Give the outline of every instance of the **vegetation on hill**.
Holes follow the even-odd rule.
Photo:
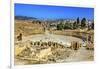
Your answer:
[[[22,16],[15,16],[15,19],[18,20],[31,20],[38,19],[34,17]]]

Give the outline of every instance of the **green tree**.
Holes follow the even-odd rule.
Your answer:
[[[57,24],[57,30],[62,30],[64,27],[65,26],[61,23],[59,24]]]
[[[72,25],[69,23],[67,23],[64,25],[64,29],[72,29]]]
[[[78,16],[77,21],[78,26],[80,22],[79,17]]]
[[[81,21],[81,28],[85,28],[86,26],[86,18],[83,18]]]
[[[77,23],[76,20],[73,24],[73,29],[77,29]]]
[[[91,25],[91,28],[94,29],[94,21]]]

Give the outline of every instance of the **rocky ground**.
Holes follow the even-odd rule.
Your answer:
[[[20,21],[16,21],[15,26],[15,39],[14,37],[15,42],[14,49],[15,47],[14,52],[15,50],[14,54],[15,58],[14,56],[15,65],[22,65],[35,64],[39,64],[56,63],[69,62],[86,61],[93,61],[94,59],[94,50],[87,50],[85,46],[84,48],[83,46],[83,42],[86,47],[86,44],[81,38],[78,38],[71,35],[75,35],[74,34],[78,36],[80,35],[77,34],[72,32],[76,30],[74,30],[69,33],[69,31],[63,31],[59,32],[55,31],[51,33],[47,30],[46,29],[44,33],[44,27],[42,25],[34,23],[30,23],[26,22],[24,23]],[[71,41],[72,42],[75,41],[81,44],[82,45],[78,50],[74,50],[68,47],[72,46],[71,45]],[[18,33],[22,33],[23,37],[22,35],[22,40],[20,41],[18,41],[16,37],[20,34]],[[34,44],[36,42],[41,42],[38,44],[40,45]],[[51,45],[50,45],[46,43],[51,42]],[[41,43],[43,43],[43,44],[39,44]],[[83,36],[82,34],[81,36]]]
[[[73,41],[77,41],[81,43],[82,43],[82,40],[78,38],[69,36],[58,35],[48,34],[47,33],[42,35],[37,35],[25,37],[24,36],[22,41],[15,41],[15,64],[18,65],[34,64],[38,64],[51,63],[68,62],[83,61],[93,61],[94,59],[94,51],[92,50],[88,50],[84,47],[82,47],[78,50],[73,50],[69,48],[68,47],[72,44],[69,44]],[[35,45],[32,43],[36,42],[40,42],[39,41],[43,43],[43,42],[47,42],[52,41],[52,43],[56,43],[59,44],[54,46],[54,45],[49,46],[47,45],[42,46],[40,45]]]

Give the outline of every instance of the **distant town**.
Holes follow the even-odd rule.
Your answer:
[[[53,30],[60,30],[73,29],[84,29],[84,28],[89,30],[90,29],[94,29],[94,20],[90,20],[85,18],[80,19],[78,16],[77,19],[67,19],[69,18],[65,19],[58,19],[52,20],[48,19],[50,20],[46,19],[47,20],[39,19],[34,17],[20,16],[15,16],[15,19],[18,20],[25,20],[35,23],[33,22],[40,23],[46,23],[44,24],[48,25],[49,28]]]

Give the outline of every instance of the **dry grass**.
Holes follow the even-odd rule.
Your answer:
[[[93,39],[94,39],[94,30],[85,31],[77,30],[69,30],[61,31],[57,30],[52,32],[54,33],[52,34],[63,35],[68,36],[72,36],[80,38],[83,38],[83,36],[86,40],[87,36],[88,35],[92,35]],[[94,41],[95,40],[93,40],[93,41]]]
[[[26,21],[15,21],[15,31],[14,31],[16,36],[17,35],[20,33],[21,33],[25,36],[37,34],[39,34],[43,33],[43,29],[42,25],[34,23],[33,23]]]

